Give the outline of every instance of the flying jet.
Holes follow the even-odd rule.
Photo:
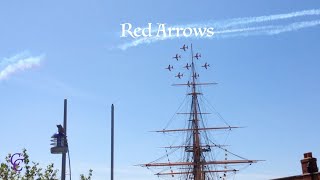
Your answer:
[[[183,74],[181,74],[180,72],[174,77],[178,77],[180,80],[182,76],[183,78]]]
[[[196,53],[196,55],[194,57],[197,59],[201,58],[201,54],[200,53]]]
[[[199,74],[195,73],[191,76],[196,79],[199,77]]]
[[[187,62],[187,65],[183,67],[189,70],[190,67],[191,69],[191,64],[190,66]]]
[[[164,69],[168,69],[170,72],[173,68],[173,66],[169,64],[167,68]]]
[[[188,45],[187,47],[184,43],[183,47],[179,48],[181,49],[185,51],[186,51],[187,48],[188,50]]]
[[[175,58],[177,61],[181,58],[181,55],[177,54],[175,54],[177,55],[171,58]]]
[[[189,88],[191,84],[189,80],[187,84]]]
[[[206,70],[209,66],[210,68],[210,66],[211,65],[206,62],[202,67],[206,68]]]

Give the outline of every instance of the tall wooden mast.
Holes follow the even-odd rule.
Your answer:
[[[210,85],[215,83],[204,83],[198,82],[199,76],[197,71],[196,62],[202,56],[198,53],[194,54],[192,44],[190,45],[191,57],[191,62],[187,64],[184,68],[191,71],[190,76],[190,80],[184,84],[173,84],[180,86],[187,86],[191,89],[187,95],[191,97],[191,102],[190,111],[185,113],[176,113],[179,114],[189,114],[189,123],[188,128],[180,129],[165,129],[157,131],[156,132],[168,133],[181,132],[187,133],[187,139],[184,144],[175,146],[165,147],[171,149],[182,148],[187,158],[179,162],[170,162],[169,157],[168,158],[168,162],[161,162],[155,161],[151,163],[140,165],[144,167],[169,167],[170,171],[168,172],[162,171],[155,174],[159,176],[169,176],[173,177],[176,175],[180,176],[180,179],[187,180],[192,180],[225,179],[225,173],[232,172],[234,173],[238,171],[237,169],[227,169],[227,165],[251,164],[260,161],[258,160],[249,160],[236,155],[240,160],[229,160],[226,158],[223,160],[209,159],[206,154],[211,153],[212,148],[219,148],[226,152],[230,152],[223,148],[223,145],[209,144],[211,142],[204,140],[207,135],[207,131],[230,130],[237,127],[230,126],[222,127],[205,127],[204,125],[202,116],[209,113],[200,111],[199,96],[203,94],[199,90],[198,86]],[[213,173],[224,173],[223,177],[214,176]],[[178,61],[181,57],[181,55],[177,54],[174,58]],[[179,72],[175,77],[181,78],[184,75]],[[218,169],[215,165],[223,165],[224,169]],[[207,63],[202,66],[206,69],[211,66]],[[174,68],[170,64],[167,69],[170,71]],[[185,50],[189,47],[185,45],[181,49]],[[179,167],[174,172],[173,167]]]
[[[202,178],[203,172],[202,174],[201,159],[201,151],[199,133],[199,126],[198,109],[198,94],[196,90],[196,80],[197,74],[194,63],[194,57],[192,44],[191,43],[191,48],[192,62],[191,66],[192,72],[192,94],[191,92],[192,98],[192,102],[191,107],[192,111],[191,115],[193,116],[192,119],[192,124],[193,134],[192,132],[193,138],[193,158],[194,162],[193,175],[195,180],[200,180],[204,178]]]

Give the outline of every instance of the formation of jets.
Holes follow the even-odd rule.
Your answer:
[[[177,54],[173,57],[172,58],[177,60],[178,62],[180,58],[181,60],[181,55]],[[188,71],[192,66],[192,65],[188,63],[182,68],[186,68]],[[200,53],[196,53],[193,57],[197,59],[201,58],[201,54]],[[180,49],[184,51],[186,51],[188,48],[189,47],[184,44]],[[183,74],[179,72],[175,77],[179,78],[180,80],[183,76]],[[167,70],[172,71],[173,67],[173,66],[169,64],[165,69],[169,69]],[[206,62],[203,66],[200,67],[204,67],[205,69],[209,69],[207,68],[211,65]],[[199,77],[199,74],[195,73],[191,76],[196,79]],[[191,83],[190,84],[189,80],[187,85],[190,87]]]
[[[177,54],[175,54],[177,55],[172,58],[174,58],[178,61],[181,57],[181,55]]]

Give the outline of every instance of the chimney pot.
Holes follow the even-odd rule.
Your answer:
[[[317,161],[317,159],[312,157],[312,152],[309,152],[304,154],[304,159],[301,160],[302,170],[303,174],[312,173],[318,172]]]
[[[312,158],[312,152],[306,152],[308,153],[304,153],[304,158]]]

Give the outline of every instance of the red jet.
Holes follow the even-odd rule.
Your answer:
[[[180,72],[174,77],[178,77],[180,80],[182,76],[183,78],[183,74],[181,74]]]
[[[197,53],[196,54],[194,57],[197,59],[201,58],[201,54]]]
[[[174,58],[178,61],[181,57],[181,55],[177,54],[175,54],[177,55],[172,58]]]
[[[173,68],[173,66],[168,65],[168,67],[164,69],[168,69],[170,72]]]
[[[186,51],[187,48],[188,50],[188,45],[187,47],[184,43],[183,47],[179,48],[181,49],[185,51]]]
[[[202,67],[206,68],[206,70],[209,66],[210,68],[210,66],[211,65],[206,62]]]

